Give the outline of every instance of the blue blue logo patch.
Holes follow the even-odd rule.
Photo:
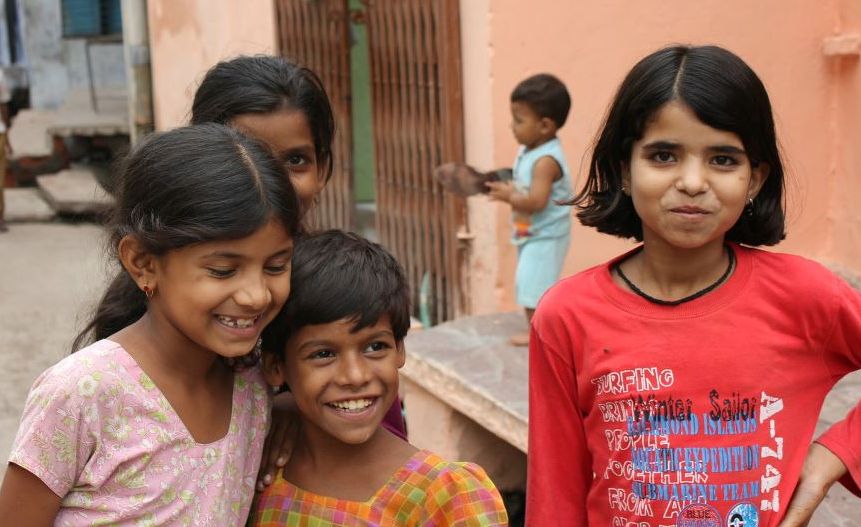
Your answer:
[[[742,503],[734,506],[727,515],[726,522],[726,527],[759,527],[759,511],[752,503]]]

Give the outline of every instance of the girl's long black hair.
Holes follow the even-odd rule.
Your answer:
[[[327,181],[331,178],[333,166],[332,147],[335,131],[335,122],[329,99],[320,79],[313,71],[283,58],[269,55],[242,56],[216,64],[206,74],[193,98],[191,124],[213,123],[228,124],[236,117],[245,114],[263,114],[285,109],[294,109],[303,112],[307,119],[314,141],[316,158]]]
[[[238,239],[250,235],[273,219],[281,223],[292,236],[300,234],[300,206],[292,186],[277,162],[263,145],[226,126],[215,124],[204,124],[150,135],[127,157],[120,172],[116,202],[108,222],[110,252],[116,257],[119,242],[126,236],[134,236],[148,253],[159,256],[176,249],[208,241]],[[73,351],[88,343],[108,337],[138,320],[146,312],[147,298],[128,273],[121,268],[109,285],[89,322],[74,341]]]

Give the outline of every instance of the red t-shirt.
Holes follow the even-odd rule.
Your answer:
[[[527,524],[536,526],[687,527],[775,527],[783,516],[799,476],[825,395],[842,376],[861,367],[861,295],[828,270],[806,259],[732,245],[738,263],[727,283],[702,297],[677,306],[659,306],[617,286],[611,276],[612,261],[562,281],[546,294],[534,315],[530,343],[530,387]],[[846,463],[855,482],[861,481],[861,413],[854,411],[819,440]]]

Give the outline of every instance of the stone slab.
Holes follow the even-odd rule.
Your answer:
[[[5,207],[5,220],[8,222],[37,222],[50,221],[56,217],[56,213],[43,198],[38,189],[34,188],[8,188],[4,189]]]
[[[92,170],[82,167],[62,171],[56,174],[37,177],[37,182],[47,201],[55,211],[61,214],[97,214],[103,212],[111,205],[113,200],[100,186]]]
[[[527,331],[526,321],[522,312],[467,317],[409,334],[405,343],[408,358],[401,374],[521,451],[526,452],[527,443],[528,395],[528,352],[526,348],[511,346],[508,341],[511,336]]]
[[[67,111],[72,112],[110,113],[127,115],[128,109],[127,90],[123,87],[114,87],[100,86],[96,93],[96,104],[97,108],[93,109],[92,96],[89,89],[70,89],[59,110],[63,112]]]
[[[9,133],[13,159],[50,157],[53,152],[52,137],[129,135],[129,125],[126,101],[124,90],[111,98],[109,103],[100,103],[99,110],[94,112],[88,98],[88,93],[78,91],[71,93],[62,107],[56,110],[36,109],[21,110],[14,118]]]
[[[48,127],[54,123],[56,116],[56,112],[48,110],[40,110],[26,109],[20,111],[13,120],[9,133],[9,138],[12,149],[12,159],[33,157],[38,158],[52,156],[52,141],[50,136],[47,132]]]
[[[81,136],[97,136],[129,135],[129,121],[125,90],[104,90],[100,89],[97,95],[97,109],[93,108],[89,90],[71,90],[63,104],[55,113],[53,122],[47,127],[47,134],[62,137]]]
[[[129,135],[129,124],[127,114],[123,113],[98,113],[83,111],[64,111],[58,113],[55,120],[47,129],[48,134],[64,137],[79,136],[90,136]]]

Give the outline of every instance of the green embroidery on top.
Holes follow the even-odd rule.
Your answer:
[[[181,499],[184,503],[188,504],[192,502],[194,498],[194,493],[191,491],[187,489],[183,490],[179,493],[180,500]]]
[[[136,465],[128,468],[122,471],[117,475],[116,479],[119,484],[126,488],[143,488],[145,485],[145,474],[143,470],[140,470],[141,467]],[[149,457],[145,455],[142,465],[145,465]]]
[[[165,505],[177,499],[177,495],[176,491],[173,487],[169,487],[164,489],[161,496],[161,500]]]
[[[150,417],[155,420],[162,423],[167,423],[168,421],[168,417],[166,413],[161,410],[157,410],[150,413]]]
[[[148,390],[152,390],[156,388],[155,384],[147,374],[141,373],[139,380],[140,384],[144,389]]]

